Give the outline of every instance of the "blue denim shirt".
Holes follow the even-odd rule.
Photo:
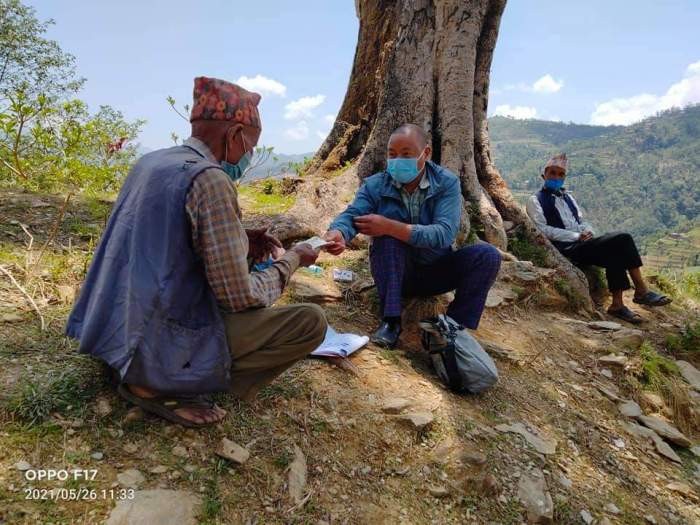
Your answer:
[[[421,206],[418,223],[412,226],[412,232],[408,244],[415,248],[418,261],[424,263],[433,262],[451,250],[459,229],[463,203],[458,178],[448,170],[428,160],[426,164],[426,173],[429,183],[428,193]],[[353,201],[332,223],[328,229],[341,231],[347,243],[359,233],[354,224],[354,218],[362,215],[377,214],[405,223],[412,223],[410,213],[402,200],[400,190],[393,184],[393,180],[387,172],[381,172],[365,178]]]

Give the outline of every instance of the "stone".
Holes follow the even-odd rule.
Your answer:
[[[434,417],[432,413],[428,412],[415,412],[413,413],[408,413],[401,416],[400,417],[401,420],[409,424],[416,430],[421,431],[429,427],[434,421]]]
[[[197,525],[197,510],[200,504],[200,498],[187,491],[175,490],[155,489],[155,490],[135,491],[133,499],[123,499],[118,502],[107,519],[106,525]]]
[[[665,408],[665,404],[663,398],[657,394],[645,391],[640,394],[640,400],[645,407],[649,407],[653,411],[657,412],[661,412]]]
[[[560,474],[558,478],[557,478],[559,482],[563,487],[567,489],[567,490],[572,488],[573,484],[571,480],[566,477],[562,474]]]
[[[700,371],[695,368],[692,364],[686,361],[678,360],[676,364],[682,377],[689,383],[694,390],[700,391]]]
[[[605,511],[611,514],[616,515],[620,514],[621,510],[613,503],[609,503],[605,505]]]
[[[26,461],[24,460],[20,460],[14,465],[16,469],[22,472],[32,469],[32,465]]]
[[[486,463],[487,457],[483,453],[476,451],[468,451],[462,454],[461,458],[464,463],[468,463],[474,465],[482,465]]]
[[[674,462],[681,463],[681,459],[669,445],[651,429],[631,422],[623,422],[622,427],[629,433],[637,437],[649,440],[653,443],[658,453]]]
[[[292,283],[293,293],[300,298],[303,302],[326,303],[340,302],[343,298],[343,293],[336,285],[332,285],[320,279],[307,276],[296,275]]]
[[[645,339],[643,331],[636,329],[624,328],[613,333],[611,336],[612,341],[618,345],[635,350],[641,346]]]
[[[580,516],[586,525],[590,525],[593,523],[594,519],[590,512],[584,509],[580,511]]]
[[[163,474],[167,472],[168,472],[169,468],[167,466],[163,465],[158,465],[154,467],[152,467],[149,471],[150,473],[155,474]]]
[[[129,454],[135,454],[139,449],[138,445],[134,443],[127,443],[122,447],[125,452]]]
[[[522,476],[519,481],[517,493],[518,497],[525,507],[527,512],[527,518],[529,523],[551,523],[553,518],[553,502],[551,496],[547,490],[545,481],[542,472],[537,469],[532,472]]]
[[[598,358],[599,363],[607,365],[611,365],[624,367],[628,364],[628,360],[626,356],[622,356],[613,354],[609,354],[609,355]]]
[[[112,408],[110,402],[106,398],[100,397],[97,401],[95,405],[95,411],[99,417],[104,417],[108,416],[112,412]]]
[[[305,456],[299,447],[295,443],[294,448],[294,458],[289,467],[288,480],[288,489],[290,497],[295,505],[299,505],[303,501],[306,484],[307,474],[307,465]]]
[[[618,404],[618,409],[622,415],[631,418],[636,418],[642,416],[642,411],[638,404],[633,401],[629,400]]]
[[[72,304],[75,299],[75,287],[70,285],[57,285],[56,288],[58,298],[62,303],[67,304]]]
[[[610,388],[605,386],[599,385],[598,390],[609,399],[613,401],[619,401],[621,400],[617,393]]]
[[[657,525],[657,520],[650,514],[648,514],[644,516],[644,518],[645,520],[652,525]]]
[[[178,457],[185,458],[189,457],[189,453],[185,447],[181,445],[177,445],[172,448],[172,453],[173,455]]]
[[[673,443],[686,448],[692,445],[691,441],[675,427],[661,419],[655,416],[646,416],[642,415],[636,418],[646,426],[652,429],[660,436]]]
[[[625,444],[624,440],[618,438],[613,440],[613,444],[616,448],[620,449],[624,449],[626,445]]]
[[[693,496],[693,489],[688,485],[684,483],[678,482],[671,482],[664,487],[669,490],[680,494],[684,496],[689,497]]]
[[[101,452],[95,452],[91,454],[91,458],[100,461],[98,460],[102,460],[104,458],[104,454]]]
[[[0,316],[0,322],[5,323],[14,323],[23,321],[23,317],[20,315],[13,313],[8,313]]]
[[[450,493],[447,487],[441,486],[430,486],[429,485],[428,490],[431,495],[436,498],[443,498],[449,496]]]
[[[222,438],[215,452],[218,456],[238,464],[245,464],[248,460],[250,456],[250,452],[245,448],[226,438]]]
[[[520,423],[516,423],[511,425],[502,424],[495,427],[499,432],[508,432],[520,434],[523,438],[541,454],[550,455],[556,452],[557,441],[553,439],[549,440],[544,439],[528,431],[524,424]]]
[[[595,330],[604,331],[617,331],[622,329],[624,327],[620,323],[608,321],[594,321],[587,323],[587,326]]]
[[[517,299],[517,294],[509,287],[497,284],[497,285],[491,288],[488,293],[486,303],[486,307],[491,308],[497,307],[505,302]]]
[[[139,407],[132,407],[127,413],[124,418],[124,423],[128,424],[134,422],[143,420],[144,416],[143,410]]]
[[[402,398],[390,398],[385,401],[382,406],[382,412],[389,414],[397,414],[401,413],[404,409],[408,408],[412,404],[409,400]]]
[[[135,469],[129,469],[123,472],[122,472],[117,475],[117,482],[122,486],[126,488],[131,488],[138,489],[145,481],[145,477],[139,470]]]
[[[696,457],[700,458],[700,445],[697,445],[690,448],[691,453],[695,455]]]

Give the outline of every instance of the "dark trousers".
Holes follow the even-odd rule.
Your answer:
[[[370,266],[378,291],[384,317],[397,317],[401,315],[402,308],[401,301],[402,297],[428,297],[456,290],[455,299],[448,308],[447,314],[462,325],[472,329],[476,329],[484,309],[487,295],[500,269],[501,257],[497,249],[486,243],[475,244],[447,254],[432,264],[421,264],[414,262],[415,249],[404,243],[391,237],[376,237],[373,241],[370,251]]]
[[[557,246],[563,254],[575,264],[597,266],[605,268],[609,291],[627,290],[631,288],[626,270],[642,267],[642,262],[634,241],[631,235],[627,233],[610,233],[584,242],[564,243],[557,243]]]

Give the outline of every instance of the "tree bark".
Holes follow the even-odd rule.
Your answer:
[[[459,176],[465,209],[461,238],[468,236],[470,230],[504,251],[508,246],[503,220],[509,221],[519,226],[527,239],[543,247],[549,265],[556,268],[582,298],[587,310],[592,307],[585,276],[562,256],[540,233],[514,199],[491,159],[487,115],[490,70],[501,18],[507,0],[358,0],[356,4],[360,25],[355,58],[346,96],[331,131],[311,163],[310,171],[322,173],[336,171],[349,162],[354,162],[359,179],[385,169],[387,141],[392,131],[405,122],[417,124],[429,132],[433,149],[432,159]]]

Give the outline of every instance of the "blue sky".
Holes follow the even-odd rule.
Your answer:
[[[311,152],[321,144],[344,97],[355,49],[358,27],[353,0],[307,0],[296,2],[277,0],[239,1],[123,0],[116,2],[77,0],[29,0],[40,19],[53,18],[56,22],[48,35],[77,58],[78,72],[88,80],[81,96],[95,109],[101,104],[113,105],[131,119],[147,119],[140,141],[148,149],[171,145],[170,132],[187,137],[188,124],[169,109],[164,98],[171,94],[181,105],[190,102],[193,77],[200,75],[215,76],[249,85],[264,94],[261,109],[264,129],[261,142],[283,153]],[[628,124],[671,106],[700,102],[700,0],[588,0],[584,2],[544,0],[510,0],[503,19],[491,75],[490,113],[599,124]]]

